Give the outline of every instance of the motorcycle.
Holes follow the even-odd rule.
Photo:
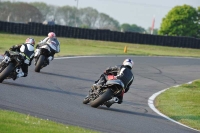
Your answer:
[[[124,85],[122,81],[114,78],[114,75],[110,74],[106,75],[107,81],[101,88],[102,89],[94,89],[92,86],[91,89],[89,92],[89,95],[84,98],[83,103],[83,104],[87,104],[90,103],[90,106],[96,108],[100,106],[100,105],[104,105],[109,108],[112,104],[116,103],[120,100],[116,97],[120,95],[124,92]]]
[[[20,71],[21,69],[21,65],[23,65],[23,62],[25,58],[22,53],[14,51],[6,51],[4,55],[4,59],[2,61],[0,65],[0,83],[2,83],[4,79],[11,79],[11,77],[14,81],[16,79],[17,75]]]
[[[51,50],[56,50],[56,46],[53,46],[55,45],[51,42],[47,43],[46,44],[39,47],[39,45],[35,51],[35,56],[34,54],[35,62],[35,72],[40,72],[41,69],[45,67],[49,64],[48,57],[50,56]]]

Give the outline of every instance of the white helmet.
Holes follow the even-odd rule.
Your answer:
[[[123,63],[124,66],[129,66],[132,70],[134,63],[131,59],[125,59]]]
[[[25,40],[25,44],[30,44],[34,46],[35,44],[35,40],[32,38],[28,38]]]

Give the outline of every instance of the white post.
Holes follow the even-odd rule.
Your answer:
[[[151,34],[153,34],[155,22],[155,15],[154,15],[151,28]]]

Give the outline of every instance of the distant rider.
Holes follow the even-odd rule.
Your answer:
[[[105,72],[100,76],[99,80],[95,81],[95,84],[92,86],[97,89],[101,89],[102,86],[107,82],[107,78],[106,77],[110,72],[114,73],[116,79],[120,79],[124,84],[125,88],[125,92],[123,92],[119,97],[118,95],[119,102],[118,100],[118,104],[121,104],[123,101],[123,97],[124,93],[128,92],[129,89],[134,79],[134,74],[133,76],[132,70],[134,63],[131,59],[125,59],[123,63],[123,65],[119,66],[111,67],[107,68]]]
[[[53,32],[49,32],[48,35],[48,37],[47,37],[41,41],[41,42],[37,44],[36,48],[35,55],[37,55],[37,53],[39,50],[39,48],[45,45],[48,45],[50,49],[50,53],[48,59],[49,62],[48,63],[54,59],[54,55],[55,53],[59,53],[60,51],[60,43],[56,37],[56,34]]]
[[[13,45],[9,50],[11,51],[15,51],[20,52],[20,54],[24,57],[24,61],[21,66],[21,68],[17,69],[16,69],[17,71],[16,72],[18,73],[16,78],[14,79],[21,77],[26,77],[28,74],[28,66],[30,66],[34,56],[34,50],[35,40],[32,38],[27,38],[25,41],[25,43],[17,45]],[[4,58],[8,58],[8,56],[6,53]]]

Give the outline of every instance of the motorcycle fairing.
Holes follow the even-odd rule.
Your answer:
[[[19,52],[15,51],[9,51],[9,54],[13,56],[21,54]]]
[[[118,79],[114,80],[108,80],[106,83],[107,86],[118,84],[119,85],[123,88],[124,88],[124,85],[122,81]]]
[[[114,75],[107,75],[108,80],[114,80],[115,79]]]

